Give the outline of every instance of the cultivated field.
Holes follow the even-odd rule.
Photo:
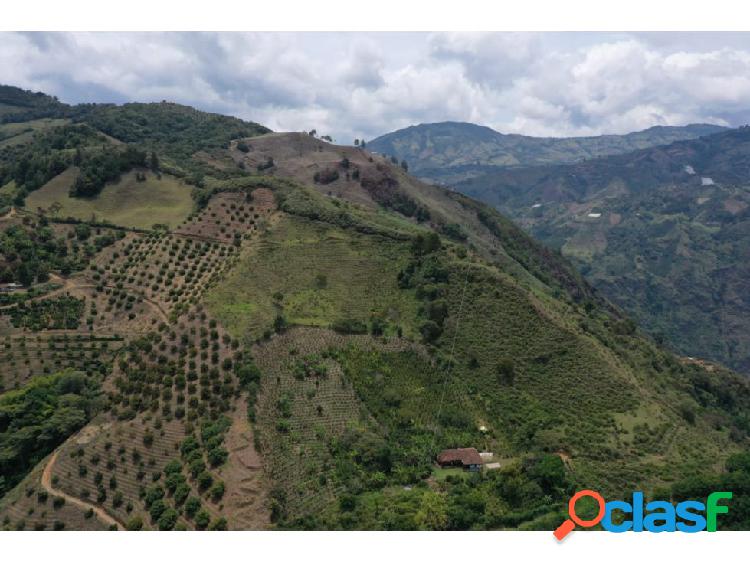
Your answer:
[[[242,259],[221,285],[210,291],[206,298],[207,306],[235,337],[243,333],[258,338],[271,326],[276,316],[281,314],[296,325],[327,326],[338,320],[351,319],[368,322],[373,315],[382,316],[394,325],[402,326],[404,333],[413,333],[413,319],[416,314],[416,303],[398,288],[395,273],[407,259],[403,245],[384,238],[373,245],[371,238],[305,220],[287,216],[256,244],[249,247],[247,257]]]
[[[273,195],[268,189],[260,188],[253,191],[252,195],[242,192],[229,192],[217,193],[209,202],[204,210],[199,214],[192,216],[175,230],[175,234],[202,239],[210,239],[219,242],[238,244],[234,241],[247,237],[253,231],[258,230],[259,225],[263,224],[274,207]]]
[[[263,375],[257,406],[257,419],[260,449],[267,464],[267,471],[276,486],[273,494],[277,502],[283,497],[283,506],[279,506],[290,519],[320,514],[333,505],[344,491],[335,481],[332,473],[334,460],[329,450],[332,441],[339,438],[349,429],[373,427],[375,423],[364,407],[350,381],[344,375],[339,364],[328,354],[330,350],[350,348],[396,351],[406,349],[412,344],[398,338],[383,342],[368,336],[344,336],[326,329],[296,328],[254,347],[253,354]]]
[[[66,278],[55,275],[56,288],[18,304],[7,304],[0,312],[0,360],[5,367],[0,382],[4,391],[23,387],[32,377],[69,367],[102,381],[108,409],[66,442],[0,504],[3,528],[56,528],[95,529],[107,528],[180,529],[265,528],[269,523],[266,480],[247,417],[248,407],[238,376],[251,359],[243,354],[238,341],[230,336],[200,304],[202,293],[234,264],[244,245],[254,243],[256,223],[268,221],[273,208],[273,197],[262,189],[255,197],[223,192],[195,217],[194,225],[186,225],[185,232],[171,233],[160,228],[147,234],[127,233],[97,253],[85,269]],[[55,232],[71,245],[76,229],[71,225],[55,225]],[[214,221],[217,214],[233,228],[228,239]],[[235,203],[253,201],[247,217]],[[54,496],[68,497],[67,503],[57,498],[54,508],[46,508]]]

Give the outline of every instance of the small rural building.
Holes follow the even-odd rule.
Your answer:
[[[437,458],[437,463],[442,467],[459,466],[470,471],[480,471],[483,463],[481,456],[475,448],[459,448],[455,449],[447,449],[442,451]]]
[[[3,293],[12,292],[23,288],[23,285],[12,282],[11,283],[1,284],[0,285],[0,292],[5,292]]]

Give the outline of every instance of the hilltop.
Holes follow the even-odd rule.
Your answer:
[[[492,205],[509,214],[536,237],[575,261],[593,285],[622,307],[659,339],[667,342],[680,353],[716,361],[750,373],[750,341],[747,337],[750,326],[747,258],[750,194],[747,187],[750,181],[750,128],[741,128],[701,138],[571,165],[532,167],[499,171],[457,184],[457,189]]]
[[[416,125],[387,134],[370,141],[368,145],[371,150],[405,160],[415,175],[448,184],[491,172],[497,168],[523,166],[570,163],[602,156],[620,154],[659,145],[665,145],[675,141],[691,139],[725,130],[724,127],[707,124],[693,124],[685,126],[655,126],[645,130],[621,135],[606,135],[586,137],[556,138],[533,137],[516,134],[502,134],[488,127],[458,122],[446,122]]]
[[[56,98],[40,92],[33,92],[12,86],[0,85],[0,123],[23,122],[41,118],[58,117],[64,116],[71,107],[62,103]]]
[[[644,337],[628,317],[598,294],[563,257],[535,241],[494,209],[459,193],[420,182],[386,157],[359,148],[337,146],[303,133],[273,133],[249,123],[199,145],[198,125],[211,117],[185,110],[185,137],[169,130],[169,119],[149,131],[137,118],[155,106],[107,106],[105,119],[89,117],[36,132],[16,147],[26,165],[9,156],[2,164],[12,205],[2,217],[3,280],[24,286],[3,295],[0,321],[2,377],[0,395],[0,522],[5,529],[289,529],[551,529],[562,521],[570,491],[587,486],[617,498],[642,488],[652,497],[698,497],[722,478],[746,478],[750,382],[725,368],[683,360]],[[435,465],[439,451],[455,447],[474,447],[491,457],[486,470],[477,475]],[[180,216],[161,217],[148,198],[189,193],[192,205]],[[739,507],[724,521],[733,528],[746,528],[748,515]],[[83,202],[98,210],[96,217],[66,216]],[[155,224],[145,227],[130,223],[145,212]],[[36,208],[22,205],[42,192],[46,200]]]

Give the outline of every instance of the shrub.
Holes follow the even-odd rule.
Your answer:
[[[162,515],[167,509],[167,505],[164,501],[160,499],[153,502],[149,510],[149,513],[153,521],[158,521]]]
[[[200,490],[206,490],[211,487],[213,481],[213,477],[208,471],[204,471],[198,476],[197,480]]]
[[[147,431],[146,433],[145,431],[143,438],[143,442],[146,447],[151,447],[154,441],[154,436],[152,432],[151,431]]]
[[[266,161],[264,162],[259,163],[256,167],[258,171],[263,171],[267,169],[269,169],[275,166],[275,163],[273,158],[272,157],[268,157]]]
[[[226,518],[222,517],[215,520],[210,524],[209,529],[211,531],[226,531],[228,528],[228,524]]]
[[[210,495],[213,501],[217,502],[222,499],[225,492],[225,486],[222,481],[218,481],[211,487],[210,491]]]
[[[287,321],[284,316],[279,314],[274,321],[274,330],[278,333],[282,333],[286,330],[287,326]]]
[[[226,460],[228,456],[228,452],[224,449],[220,447],[216,447],[208,452],[208,459],[211,466],[216,467],[222,465]]]
[[[181,463],[178,460],[174,459],[165,466],[164,471],[165,475],[169,475],[175,473],[180,473],[182,469]]]
[[[441,335],[442,331],[441,327],[438,324],[431,320],[428,320],[422,324],[420,328],[420,332],[423,338],[426,343],[431,343],[435,341]]]
[[[326,185],[331,183],[339,179],[339,174],[337,170],[328,168],[322,170],[315,173],[313,178],[315,183]]]
[[[187,498],[190,492],[190,487],[186,483],[182,483],[177,486],[174,492],[173,498],[176,506],[178,506],[183,504]]]
[[[199,499],[194,496],[190,496],[185,503],[185,513],[187,517],[192,519],[201,508],[201,503]]]
[[[176,510],[171,508],[167,508],[162,514],[158,521],[158,526],[159,530],[164,531],[172,530],[177,522],[178,514]]]
[[[208,526],[210,522],[210,517],[209,513],[205,510],[201,509],[195,516],[195,524],[197,529],[201,530],[205,530]]]
[[[346,318],[335,321],[330,327],[335,331],[344,334],[367,334],[367,325],[362,321],[350,318]]]
[[[513,361],[509,358],[502,358],[498,364],[496,369],[497,373],[498,383],[505,385],[512,385],[515,379],[515,369]]]

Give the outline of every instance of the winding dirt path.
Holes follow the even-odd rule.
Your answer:
[[[67,278],[63,278],[54,274],[50,274],[50,280],[59,283],[63,283],[63,286],[59,287],[41,295],[27,299],[25,302],[30,302],[39,301],[51,298],[65,292],[69,292],[76,289],[96,289],[98,285],[91,283],[78,283],[76,279]],[[143,302],[152,307],[163,322],[168,323],[169,317],[161,305],[157,302],[143,295],[139,295]],[[16,307],[18,303],[1,306],[0,310],[6,310]],[[110,285],[102,285],[106,288],[113,289],[117,287]]]
[[[65,498],[66,501],[85,510],[92,509],[99,519],[108,526],[115,525],[118,530],[125,530],[125,526],[119,521],[108,514],[105,510],[98,506],[84,501],[55,489],[52,485],[52,471],[59,451],[55,450],[51,455],[44,469],[41,480],[41,484],[48,493]]]

